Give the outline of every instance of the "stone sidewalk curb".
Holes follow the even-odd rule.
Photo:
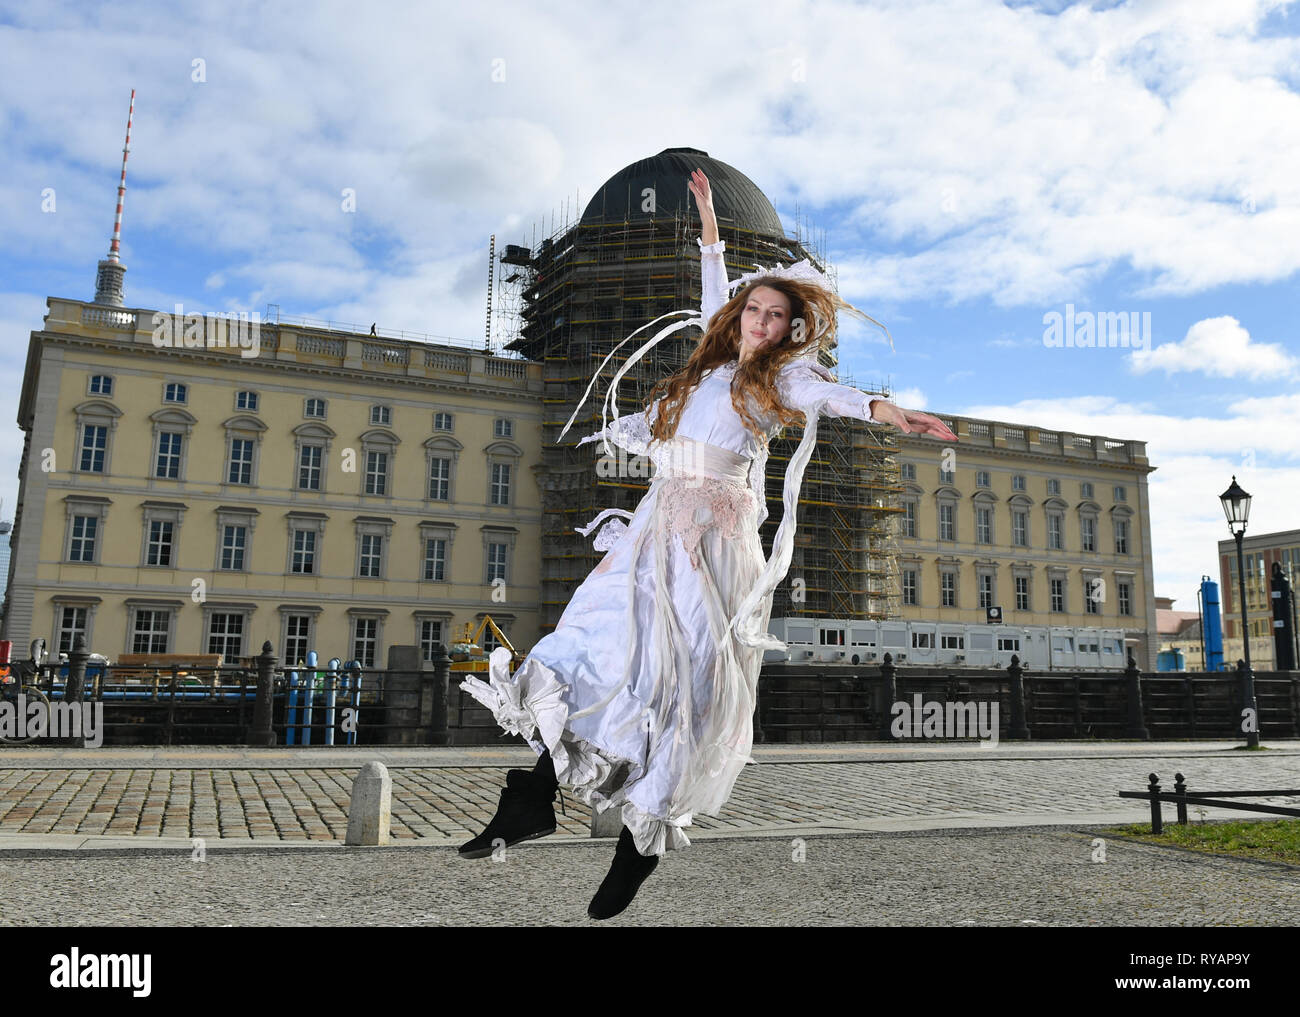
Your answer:
[[[689,834],[692,844],[700,841],[773,838],[788,839],[916,832],[951,833],[963,830],[989,830],[1037,827],[1068,829],[1148,823],[1151,813],[1144,807],[1135,809],[1072,814],[1054,813],[1020,814],[955,814],[941,817],[885,818],[827,824],[758,824],[740,829],[692,830]],[[129,853],[169,854],[194,851],[194,840],[202,840],[205,851],[250,852],[293,850],[361,850],[453,848],[464,842],[467,837],[425,837],[392,841],[384,847],[347,846],[341,841],[287,841],[269,838],[186,838],[133,835],[4,834],[0,836],[0,853],[58,854],[76,851],[115,851]],[[614,839],[558,833],[507,850],[588,844],[595,840],[607,842]],[[1207,819],[1235,820],[1241,815],[1228,810],[1206,809]],[[1257,816],[1251,818],[1278,819],[1285,817]]]
[[[521,766],[537,757],[528,746],[404,747],[291,747],[257,748],[242,746],[109,747],[94,749],[40,746],[0,746],[0,770],[63,769],[340,769],[378,761],[389,767],[449,768]],[[1222,754],[1242,751],[1238,740],[1145,742],[1072,742],[1000,743],[994,748],[937,744],[900,744],[887,742],[756,745],[750,753],[757,763],[968,761],[1132,758]],[[1268,742],[1266,755],[1300,755],[1300,740],[1291,739]]]

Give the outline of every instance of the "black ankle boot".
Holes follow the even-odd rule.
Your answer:
[[[497,812],[484,831],[460,847],[458,853],[462,858],[475,859],[493,854],[494,841],[501,840],[507,848],[525,840],[539,838],[554,833],[556,828],[553,804],[558,790],[553,774],[549,783],[544,775],[521,769],[512,769],[507,772],[507,784],[501,793]]]
[[[486,858],[495,848],[494,841],[503,841],[504,847],[511,847],[523,840],[534,840],[555,832],[555,810],[551,803],[555,799],[554,792],[540,792],[529,770],[509,770],[506,775],[506,787],[502,788],[496,813],[482,833],[460,846],[460,858]]]
[[[635,846],[631,832],[625,825],[621,831],[613,862],[610,869],[589,905],[588,916],[594,919],[608,919],[624,911],[633,900],[640,886],[659,864],[659,856],[655,854],[647,856],[641,855]]]

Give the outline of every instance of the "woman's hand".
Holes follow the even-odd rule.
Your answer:
[[[701,240],[705,246],[716,242],[719,238],[710,185],[707,176],[697,168],[688,180],[688,188],[694,197],[701,221]]]
[[[919,411],[903,409],[883,399],[871,400],[870,408],[872,417],[879,422],[892,424],[905,433],[929,434],[945,441],[957,442],[958,438],[943,422],[933,415]]]

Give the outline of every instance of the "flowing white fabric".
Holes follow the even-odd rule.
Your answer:
[[[576,532],[590,534],[604,522],[594,541],[606,556],[576,590],[553,632],[541,638],[512,676],[503,647],[490,654],[488,681],[467,677],[460,686],[486,706],[505,730],[522,735],[538,753],[549,748],[559,782],[597,809],[617,808],[642,855],[687,847],[686,829],[695,814],[718,815],[751,753],[758,676],[764,649],[786,645],[766,633],[773,593],[790,566],[799,486],[816,440],[816,422],[821,412],[870,419],[867,395],[834,382],[824,367],[802,358],[782,369],[777,382],[782,403],[806,415],[805,433],[785,473],[784,512],[769,559],[763,557],[758,528],[766,513],[764,477],[769,431],[761,440],[746,428],[730,400],[736,362],[710,370],[685,402],[673,439],[656,441],[649,431],[658,403],[639,413],[615,418],[578,444],[600,439],[651,460],[655,476],[634,513],[608,508]],[[722,241],[700,248],[704,287],[701,314],[662,329],[630,357],[609,388],[650,347],[686,324],[704,325],[727,299]]]

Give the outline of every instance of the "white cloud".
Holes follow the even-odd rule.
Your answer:
[[[1251,336],[1235,318],[1226,315],[1196,322],[1188,329],[1183,341],[1165,343],[1151,350],[1134,350],[1129,361],[1131,370],[1139,374],[1161,369],[1167,374],[1182,372],[1196,372],[1219,378],[1245,377],[1255,379],[1294,375],[1300,372],[1300,359],[1287,353],[1281,344],[1252,341]]]

